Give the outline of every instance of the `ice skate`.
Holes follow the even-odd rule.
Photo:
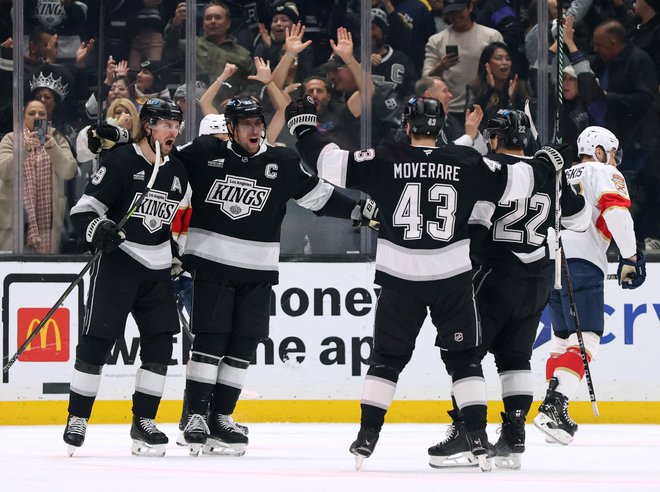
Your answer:
[[[474,456],[470,450],[470,446],[467,439],[467,434],[463,420],[459,416],[457,411],[453,410],[448,412],[452,419],[452,423],[448,428],[444,440],[436,445],[428,449],[429,459],[429,465],[434,468],[467,467],[471,468],[479,466],[478,460]]]
[[[66,427],[64,431],[63,439],[67,445],[67,452],[69,457],[73,456],[77,448],[81,447],[84,442],[88,419],[71,415],[68,416]]]
[[[206,444],[209,433],[209,428],[206,421],[206,417],[199,414],[189,414],[187,422],[183,430],[177,439],[177,444],[189,447],[189,454],[192,456],[198,456],[200,451],[204,446]]]
[[[216,455],[241,456],[245,455],[248,439],[244,432],[239,428],[230,415],[225,415],[217,413],[213,413],[209,419],[209,436],[202,450],[203,454]]]
[[[134,415],[130,431],[130,435],[133,440],[132,450],[132,454],[136,456],[142,456],[161,457],[165,456],[166,450],[166,446],[169,441],[166,435],[157,428],[153,419],[143,417],[139,417]]]
[[[490,460],[492,453],[492,446],[488,441],[486,430],[484,429],[470,432],[467,432],[467,438],[472,455],[477,460],[479,468],[484,472],[490,472],[492,468],[492,464]]]
[[[494,447],[494,463],[496,467],[519,470],[521,467],[520,455],[525,451],[525,420],[526,414],[521,410],[514,410],[501,414],[503,421],[500,431],[500,436]]]
[[[561,445],[568,445],[573,439],[578,426],[571,418],[568,413],[568,397],[560,393],[555,391],[558,384],[558,379],[553,377],[550,381],[548,390],[545,398],[539,408],[539,412],[533,422],[536,427]]]
[[[352,443],[349,449],[351,453],[355,456],[355,468],[358,472],[361,469],[364,459],[370,457],[374,450],[379,438],[379,432],[370,428],[363,428],[361,427],[358,433],[357,439]]]

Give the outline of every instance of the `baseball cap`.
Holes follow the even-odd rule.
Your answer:
[[[572,65],[568,65],[563,68],[563,74],[575,79],[577,79],[578,78],[575,70]]]
[[[371,22],[377,25],[385,35],[389,35],[389,21],[386,13],[384,10],[377,8],[371,8]]]
[[[330,72],[338,69],[344,66],[345,62],[339,57],[333,54],[329,59],[322,67],[325,72]]]
[[[451,12],[458,12],[462,11],[468,7],[469,0],[444,0],[443,15]]]

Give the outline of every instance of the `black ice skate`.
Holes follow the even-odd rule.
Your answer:
[[[519,470],[521,466],[520,456],[525,450],[525,423],[526,413],[522,410],[513,410],[501,414],[503,421],[500,431],[500,436],[494,447],[494,451],[495,455],[494,460],[496,467]]]
[[[355,469],[359,471],[361,469],[364,459],[370,457],[374,450],[379,438],[379,432],[373,429],[360,427],[357,438],[350,446],[349,450],[356,458],[355,465]]]
[[[563,445],[568,445],[573,439],[578,426],[571,418],[568,413],[569,398],[555,390],[558,384],[558,379],[554,377],[550,379],[549,387],[544,400],[540,406],[538,415],[535,417],[533,422],[536,427],[557,442]]]
[[[470,446],[467,439],[467,433],[464,422],[456,410],[448,411],[453,423],[448,427],[444,440],[436,445],[428,449],[428,453],[430,457],[429,462],[430,466],[434,468],[467,467],[478,467],[478,461],[474,456],[470,450]]]
[[[206,416],[198,414],[188,414],[187,422],[181,434],[177,439],[177,444],[189,447],[189,452],[191,456],[198,456],[200,451],[207,441],[209,433],[209,429],[206,420]]]
[[[467,431],[467,439],[470,447],[470,451],[478,463],[478,465],[483,472],[489,472],[493,468],[490,459],[493,452],[493,447],[489,442],[485,428],[481,430],[471,431]]]
[[[71,415],[68,416],[66,427],[64,431],[63,439],[67,445],[67,452],[70,458],[72,456],[77,448],[81,447],[84,442],[88,419]]]
[[[161,457],[165,456],[166,446],[169,441],[166,435],[157,428],[153,419],[143,417],[139,417],[134,415],[130,431],[130,435],[133,440],[132,450],[132,454],[136,456],[144,456]]]
[[[248,438],[245,434],[233,420],[232,416],[218,413],[212,413],[208,421],[209,435],[203,450],[204,454],[239,456],[245,455],[248,442]]]

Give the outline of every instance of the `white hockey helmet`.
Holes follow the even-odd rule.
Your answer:
[[[199,136],[205,135],[226,134],[228,133],[225,116],[226,115],[214,114],[207,115],[201,120],[199,128]]]
[[[596,158],[596,148],[601,146],[608,155],[613,150],[617,151],[619,147],[619,141],[615,135],[609,130],[605,128],[597,126],[589,126],[578,136],[577,143],[577,155],[585,155]]]

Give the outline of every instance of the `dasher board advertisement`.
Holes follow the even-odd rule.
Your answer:
[[[269,339],[260,344],[248,374],[246,387],[261,400],[359,401],[371,349],[374,313],[379,290],[373,283],[374,267],[373,263],[281,263],[280,269],[281,284],[274,287]],[[615,281],[606,281],[605,304],[605,330],[601,349],[590,366],[599,401],[660,402],[660,364],[657,353],[660,342],[660,266],[647,264],[648,278],[644,285],[635,290],[622,290]],[[86,276],[2,380],[0,384],[0,401],[66,400],[89,282]],[[83,263],[8,262],[0,262],[0,279],[2,283],[2,360],[11,356],[82,268]],[[401,375],[395,400],[448,400],[451,382],[441,362],[439,349],[434,346],[435,329],[428,319],[419,336],[413,358]],[[133,318],[129,316],[124,338],[118,341],[104,370],[98,400],[130,400],[139,361],[139,338]],[[176,335],[164,396],[164,400],[180,400],[185,382],[185,363],[188,358],[188,344],[184,342],[185,334]],[[546,388],[545,367],[550,337],[549,315],[545,312],[539,326],[532,363],[536,399],[541,400]],[[489,400],[501,399],[500,386],[492,358],[488,356],[484,362]],[[582,384],[577,399],[589,401],[586,386]]]

